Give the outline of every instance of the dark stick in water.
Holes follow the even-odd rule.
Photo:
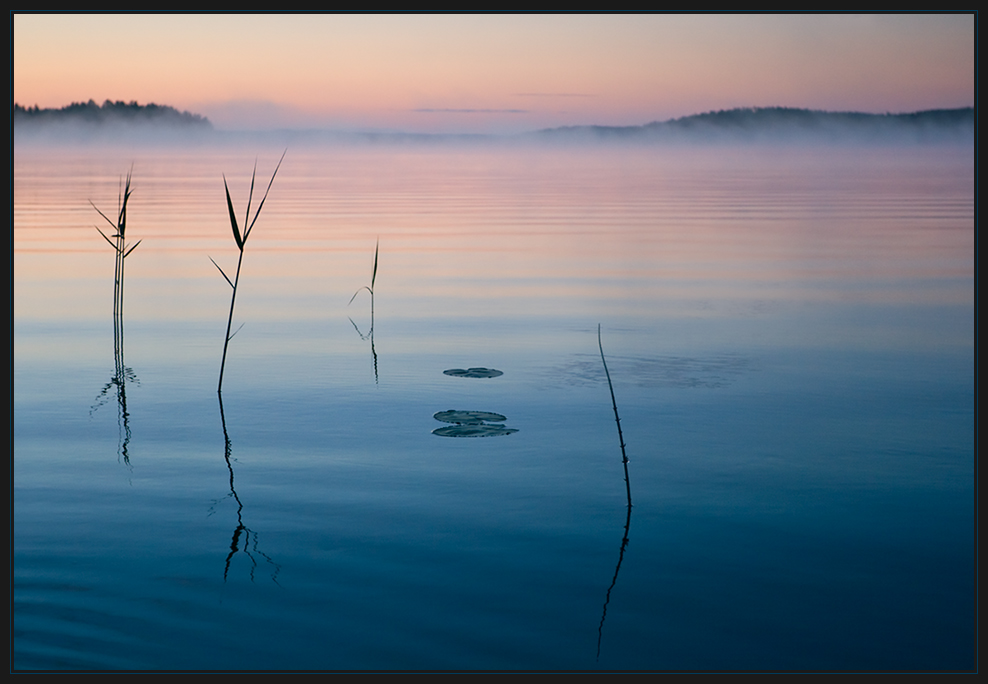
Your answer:
[[[629,459],[626,454],[626,445],[624,440],[613,387],[602,348],[601,337],[601,328],[599,323],[598,328],[598,343],[602,361],[612,400],[612,404],[616,422],[623,462],[627,494],[628,506],[630,510],[632,504],[628,466]]]
[[[627,514],[619,557],[611,583],[607,591],[601,619],[598,629],[598,638],[597,659],[599,659],[602,637],[602,632],[611,593],[616,583],[618,575],[629,540],[629,535],[632,505],[628,464],[629,460],[626,454],[626,446],[624,441],[613,387],[602,348],[600,324],[598,326],[598,344],[605,373],[608,383],[618,432],[624,470],[627,496]]]

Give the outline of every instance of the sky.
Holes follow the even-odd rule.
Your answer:
[[[13,98],[19,105],[55,108],[92,99],[163,104],[205,115],[220,129],[325,128],[338,130],[473,133],[514,133],[568,125],[636,125],[733,107],[785,106],[835,111],[898,112],[973,106],[975,87],[975,20],[973,14],[740,14],[560,15],[106,14],[17,14],[13,14]]]

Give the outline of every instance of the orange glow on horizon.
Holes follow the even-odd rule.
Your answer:
[[[24,106],[60,107],[75,101],[111,99],[165,104],[207,115],[220,127],[319,126],[491,132],[523,131],[552,126],[585,124],[630,125],[736,106],[789,106],[831,110],[904,111],[973,105],[974,63],[973,15],[208,15],[15,14],[14,19],[14,100]]]

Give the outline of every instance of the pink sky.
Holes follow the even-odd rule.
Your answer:
[[[781,106],[891,113],[974,105],[974,19],[972,14],[858,15],[201,15],[18,14],[14,16],[14,101],[25,106],[60,107],[75,101],[110,99],[167,104],[208,116],[218,128],[319,127],[343,129],[507,133],[564,125],[634,125],[712,110],[746,106]]]

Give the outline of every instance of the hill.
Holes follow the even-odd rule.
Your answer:
[[[533,134],[541,139],[563,141],[584,139],[670,142],[850,142],[935,142],[973,138],[974,108],[942,109],[899,114],[875,114],[855,112],[831,112],[794,108],[770,107],[766,108],[740,108],[711,112],[637,126],[579,126],[545,129]]]

